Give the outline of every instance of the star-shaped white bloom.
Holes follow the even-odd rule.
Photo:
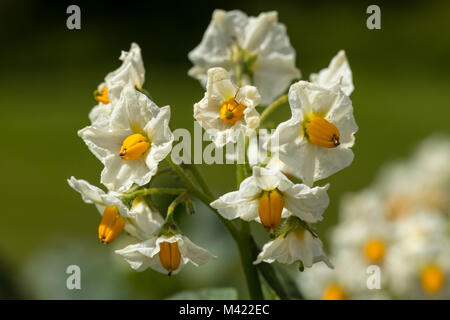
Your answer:
[[[206,31],[200,44],[188,54],[194,65],[189,71],[189,75],[201,81],[205,86],[207,77],[207,70],[212,67],[223,67],[233,74],[234,79],[238,78],[237,73],[242,74],[243,82],[255,85],[261,93],[263,105],[267,105],[284,92],[293,80],[300,78],[300,72],[295,65],[295,51],[291,45],[284,25],[278,22],[278,13],[273,11],[261,14],[257,17],[249,17],[244,13],[238,10],[229,11],[215,10],[211,22]]]
[[[89,114],[89,118],[92,124],[99,126],[107,123],[110,115],[115,104],[119,99],[122,91],[125,86],[130,85],[133,87],[142,88],[145,78],[145,71],[141,54],[141,49],[136,43],[132,43],[129,52],[122,51],[120,58],[122,64],[119,68],[112,72],[108,73],[103,82],[98,87],[95,98],[100,102],[91,111]]]
[[[303,184],[295,184],[289,180],[286,176],[279,172],[255,166],[253,169],[253,175],[247,178],[242,182],[238,191],[228,193],[211,203],[211,206],[216,209],[224,218],[231,219],[240,218],[247,221],[255,220],[260,222],[268,229],[272,228],[276,229],[280,222],[281,218],[293,215],[307,222],[313,223],[322,220],[322,215],[329,203],[327,192],[329,185],[311,188]]]
[[[292,116],[289,120],[279,124],[271,140],[271,147],[273,152],[277,152],[281,161],[295,171],[295,175],[301,178],[305,184],[310,185],[315,181],[326,178],[349,165],[352,161],[354,156],[351,149],[355,140],[354,135],[358,128],[355,122],[352,103],[349,97],[337,87],[327,89],[305,81],[299,81],[291,86],[289,92],[289,100]]]
[[[340,50],[337,54],[331,61],[328,67],[322,70],[318,73],[310,74],[310,80],[311,82],[323,87],[329,89],[337,85],[339,85],[341,89],[345,94],[349,95],[353,92],[354,88],[352,76],[352,72],[349,64],[344,50]]]
[[[79,135],[85,142],[91,151],[105,166],[101,175],[101,182],[110,190],[121,192],[125,192],[134,184],[141,186],[149,182],[152,176],[156,173],[158,165],[170,152],[173,140],[173,135],[169,128],[170,106],[160,108],[143,94],[128,86],[123,91],[120,99],[113,111],[108,125],[104,127],[89,126],[79,131]]]
[[[120,198],[123,194],[112,191],[106,193],[102,190],[90,184],[84,180],[79,180],[73,177],[68,180],[69,185],[75,190],[80,193],[84,202],[95,204],[101,216],[106,212],[105,209],[113,207],[118,209],[118,213],[124,218],[125,223],[123,229],[133,236],[141,240],[147,239],[155,235],[163,225],[164,221],[159,212],[153,210],[146,204],[144,200],[140,198],[136,198],[133,202],[130,209],[126,206]],[[122,230],[121,228],[118,232],[119,234]]]
[[[319,238],[315,237],[307,230],[301,227],[298,227],[287,234],[281,235],[269,242],[265,244],[262,250],[254,264],[257,264],[263,262],[271,263],[275,261],[286,264],[291,264],[300,261],[304,267],[311,267],[314,263],[322,261],[330,268],[334,268],[323,251],[322,243]]]
[[[143,271],[150,267],[155,270],[162,273],[176,274],[181,270],[183,266],[189,262],[196,266],[204,265],[209,258],[216,258],[206,250],[196,245],[185,236],[180,234],[170,235],[166,235],[156,236],[142,242],[130,245],[114,252],[120,255],[129,263],[131,267],[137,271]]]
[[[237,87],[232,81],[228,72],[222,68],[213,68],[208,70],[208,79],[207,86],[204,98],[199,102],[194,105],[194,117],[200,124],[211,136],[215,145],[221,147],[230,142],[236,142],[240,132],[247,136],[251,135],[259,125],[260,116],[255,107],[259,104],[260,96],[256,87],[250,86]]]

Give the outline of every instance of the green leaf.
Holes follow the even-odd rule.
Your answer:
[[[166,298],[166,300],[238,300],[238,295],[237,290],[233,288],[206,288],[208,289],[195,290],[191,290],[179,292]]]

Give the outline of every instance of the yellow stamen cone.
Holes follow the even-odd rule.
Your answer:
[[[134,160],[142,158],[149,148],[149,144],[143,135],[137,133],[127,137],[123,142],[120,152],[121,159],[125,161]]]
[[[372,262],[378,262],[382,261],[385,255],[386,247],[385,243],[382,240],[378,239],[370,239],[365,245],[363,249],[365,257],[368,259]]]
[[[181,254],[177,242],[165,242],[160,242],[159,258],[162,266],[168,271],[168,275],[170,276],[172,272],[176,270],[180,266]]]
[[[427,293],[432,294],[437,293],[442,287],[445,281],[445,278],[443,273],[441,269],[438,267],[434,265],[430,265],[423,269],[421,277],[421,281],[422,287]]]
[[[346,300],[347,298],[347,296],[345,292],[340,286],[334,284],[329,286],[324,290],[322,297],[322,300]]]
[[[124,228],[125,224],[125,220],[120,214],[116,206],[109,206],[105,208],[98,230],[98,233],[100,241],[107,244],[113,242],[121,233]]]
[[[327,148],[333,148],[337,147],[340,143],[340,135],[339,131],[336,126],[329,122],[323,118],[319,117],[314,117],[306,126],[306,132],[310,142],[316,145]]]
[[[108,91],[109,91],[108,87],[104,87],[101,92],[97,90],[94,91],[94,99],[101,103],[106,104],[110,103],[110,101],[108,97]]]
[[[239,104],[236,102],[234,98],[232,98],[222,103],[220,110],[220,118],[225,121],[225,122],[233,125],[234,124],[238,121],[242,119],[244,111],[246,107],[245,105]]]
[[[269,191],[264,191],[259,201],[258,208],[259,216],[262,223],[266,231],[270,231],[271,228],[274,231],[276,231],[281,221],[281,216],[284,206],[284,198],[277,189]]]

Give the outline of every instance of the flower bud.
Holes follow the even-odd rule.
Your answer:
[[[94,99],[101,103],[106,104],[110,103],[108,96],[108,91],[109,91],[108,87],[104,87],[101,91],[97,90],[94,91]]]
[[[98,230],[99,238],[101,242],[107,244],[113,242],[121,233],[124,228],[125,224],[125,219],[121,216],[117,207],[115,206],[109,206],[105,208]]]
[[[168,271],[168,275],[170,276],[172,272],[176,270],[180,266],[181,254],[177,242],[168,242],[167,241],[159,243],[160,249],[159,254],[159,258],[162,266]]]
[[[121,159],[125,161],[132,160],[140,159],[146,153],[149,148],[149,144],[144,136],[138,133],[136,133],[127,137],[123,142],[120,152]]]
[[[327,148],[333,148],[338,147],[340,143],[339,139],[340,135],[339,131],[336,126],[329,122],[323,118],[319,117],[314,117],[306,126],[306,133],[308,137],[310,142],[316,145]]]
[[[220,118],[225,121],[225,122],[233,125],[234,124],[242,118],[244,110],[245,110],[246,106],[241,104],[237,103],[234,98],[231,98],[223,103],[220,109]]]
[[[264,191],[259,201],[258,208],[259,216],[262,223],[266,231],[270,231],[272,228],[275,232],[281,221],[281,216],[284,206],[284,199],[280,192],[276,189],[268,191]]]

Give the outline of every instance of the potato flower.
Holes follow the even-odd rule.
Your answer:
[[[328,186],[311,188],[303,184],[295,184],[289,180],[286,176],[279,172],[255,166],[253,169],[253,175],[245,179],[241,184],[239,190],[228,193],[211,203],[212,207],[217,209],[222,216],[228,219],[240,218],[247,221],[256,220],[261,222],[267,231],[271,229],[276,230],[281,221],[281,218],[293,215],[307,222],[313,223],[322,220],[322,215],[324,211],[328,206],[329,200],[327,193]]]
[[[354,135],[358,128],[354,120],[352,103],[348,96],[337,87],[327,89],[305,81],[299,81],[291,86],[289,92],[289,100],[292,116],[289,120],[279,124],[271,140],[271,147],[273,152],[278,152],[280,160],[295,171],[295,175],[300,177],[306,185],[311,185],[315,181],[326,178],[351,164],[354,156],[351,149],[355,140]]]
[[[120,99],[112,113],[108,126],[104,127],[89,126],[82,129],[77,133],[83,139],[93,154],[105,165],[101,175],[101,182],[110,190],[121,192],[127,191],[134,184],[141,186],[149,182],[151,178],[157,171],[158,163],[166,157],[172,149],[173,135],[169,128],[170,106],[160,108],[145,95],[128,86],[123,91]]]
[[[255,85],[261,93],[263,105],[267,105],[284,92],[293,80],[300,78],[300,72],[295,65],[295,51],[291,45],[284,25],[278,22],[278,13],[273,11],[261,14],[257,17],[249,17],[244,13],[238,10],[229,11],[215,10],[210,23],[199,45],[189,53],[189,58],[194,65],[189,71],[189,75],[201,81],[202,85],[206,85],[208,69],[214,67],[222,67],[229,71],[236,81]]]
[[[203,99],[194,105],[194,117],[200,124],[211,136],[216,146],[221,147],[230,142],[236,142],[238,136],[241,132],[245,135],[250,136],[259,125],[259,114],[255,108],[258,104],[260,100],[260,96],[258,90],[252,86],[237,87],[232,81],[228,72],[222,68],[213,68],[208,70],[208,79],[206,91]]]

